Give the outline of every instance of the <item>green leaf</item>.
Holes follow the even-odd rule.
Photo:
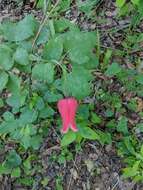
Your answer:
[[[55,93],[53,92],[46,91],[48,92],[45,93],[44,100],[49,103],[53,102],[57,102],[59,100],[63,98],[64,97],[60,94],[56,92]]]
[[[14,116],[11,112],[7,111],[3,114],[4,121],[5,120],[6,121],[10,121],[14,120]]]
[[[31,161],[28,157],[23,163],[24,167],[24,169],[29,170],[31,169],[32,165],[31,166]]]
[[[20,93],[21,78],[12,73],[9,74],[9,78],[8,82],[7,87],[13,94],[17,94]]]
[[[22,160],[20,156],[19,156],[15,150],[11,150],[8,155],[7,154],[6,160],[4,164],[5,166],[12,169],[13,168],[15,168],[21,164]]]
[[[72,63],[83,64],[88,63],[90,60],[91,54],[92,56],[92,51],[96,44],[97,39],[96,38],[96,33],[94,32],[87,32],[71,31],[72,32],[67,32],[64,36],[63,34],[64,41],[64,45],[66,50],[69,54],[70,60],[71,58]]]
[[[49,63],[44,64],[40,63],[42,64],[38,64],[33,67],[32,71],[32,75],[33,79],[39,80],[42,81],[49,83],[53,82],[54,74],[54,68],[53,64]]]
[[[11,120],[6,122],[5,121],[1,123],[0,128],[0,134],[6,134],[11,133],[19,127],[17,120],[12,120],[14,121]]]
[[[11,173],[11,177],[16,177],[16,178],[20,177],[21,173],[21,171],[19,167],[14,169],[13,169]]]
[[[1,109],[4,105],[3,99],[1,97],[0,99],[0,107]]]
[[[5,88],[8,81],[8,74],[6,72],[2,71],[0,74],[0,92]]]
[[[83,12],[87,15],[91,13],[92,10],[96,5],[99,1],[100,0],[89,0],[81,1],[83,0],[78,0],[77,3],[79,10]]]
[[[76,133],[71,131],[70,131],[64,135],[61,141],[61,146],[66,146],[70,144],[75,141],[76,137]]]
[[[129,135],[127,138],[126,136],[123,140],[124,144],[125,144],[126,148],[129,152],[130,153],[134,155],[136,154],[133,143],[132,142],[131,140],[132,136],[131,139]]]
[[[37,131],[36,127],[33,126],[35,125],[29,124],[25,124],[27,123],[25,120],[25,123],[22,123],[20,119],[18,121],[19,125],[15,131],[12,131],[10,135],[12,139],[16,140],[16,141],[20,142],[21,145],[26,149],[30,147],[34,148],[35,149],[39,148],[39,146],[41,142],[42,138],[40,137],[42,136],[36,135]]]
[[[42,186],[45,187],[47,186],[49,182],[49,178],[48,177],[44,177],[44,178],[41,182]]]
[[[83,119],[81,120],[85,120],[86,119],[87,121],[90,115],[89,108],[87,105],[88,104],[83,104],[79,106],[78,109],[78,118]]]
[[[63,1],[59,1],[61,2],[59,3],[57,8],[59,12],[63,12],[70,8],[70,6],[71,0],[61,0]]]
[[[31,137],[30,146],[31,144],[31,146],[34,150],[38,150],[42,142],[42,137],[39,135],[38,135]]]
[[[131,98],[127,105],[127,108],[132,111],[136,112],[136,111],[138,107],[138,105],[136,99],[133,99]]]
[[[122,116],[119,121],[117,125],[117,131],[120,132],[121,132],[125,135],[127,135],[129,133],[128,130],[128,119],[126,117]]]
[[[92,116],[91,121],[95,124],[100,124],[102,121],[100,117],[95,113],[92,113]]]
[[[135,126],[138,128],[136,129],[140,131],[138,132],[143,132],[143,123],[139,123]]]
[[[43,54],[44,58],[44,59],[49,60],[58,60],[56,61],[60,60],[63,50],[63,43],[61,39],[62,38],[57,37],[55,38],[50,40],[45,47],[44,50]]]
[[[6,175],[11,173],[11,169],[10,169],[5,166],[4,165],[3,163],[1,166],[0,164],[0,175],[6,174]]]
[[[89,82],[92,78],[92,77],[89,71],[84,69],[83,67],[74,67],[72,72],[68,74],[63,75],[63,79],[62,77],[63,83],[63,93],[67,96],[73,96],[77,98],[77,99],[81,99],[89,95],[91,90],[90,88],[90,84]]]
[[[35,106],[35,109],[39,110],[39,111],[43,109],[44,109],[45,105],[44,101],[39,95],[36,99],[35,104],[34,102]]]
[[[105,113],[106,117],[113,117],[114,113],[111,109],[107,109]]]
[[[110,121],[106,124],[106,128],[107,127],[110,129],[115,129],[116,127],[116,123],[114,119]]]
[[[126,2],[126,0],[116,0],[116,3],[117,7],[121,8],[122,7],[123,7]]]
[[[13,95],[9,97],[8,97],[6,101],[8,105],[14,108],[20,108],[20,106],[22,106],[21,102],[21,98],[20,94],[17,95],[15,94]]]
[[[137,83],[142,84],[143,84],[143,74],[138,74],[136,77],[136,79]]]
[[[134,167],[128,167],[124,169],[123,170],[123,176],[122,174],[123,178],[133,177],[139,174],[139,169],[140,161],[136,161],[133,166]]]
[[[28,92],[25,90],[24,91],[17,94],[13,94],[12,96],[8,97],[6,101],[8,105],[9,105],[14,108],[17,109],[24,105]]]
[[[41,31],[38,38],[36,44],[37,42],[37,45],[45,44],[48,40],[50,36],[50,32],[48,27],[46,26],[44,26]]]
[[[107,71],[105,72],[106,76],[112,77],[113,76],[121,72],[121,68],[118,63],[111,63],[113,64],[109,65]]]
[[[100,130],[97,131],[97,132],[99,136],[99,139],[100,143],[104,145],[105,144],[111,144],[112,142],[112,138],[111,134],[107,132],[103,132]]]
[[[17,63],[21,65],[28,65],[29,63],[29,56],[27,50],[23,48],[19,47],[18,47],[14,55],[14,59],[16,62]]]
[[[33,16],[31,15],[27,15],[25,18],[17,23],[6,23],[2,25],[2,27],[3,33],[6,39],[10,41],[22,41],[29,38],[30,36],[31,38],[34,34],[34,32],[36,28],[37,23]]]
[[[100,138],[98,134],[92,129],[88,127],[87,127],[85,123],[82,123],[78,125],[79,130],[79,134],[83,137],[87,139],[94,140],[99,140]]]
[[[8,46],[4,45],[0,45],[0,69],[8,70],[12,68],[14,61],[13,63],[12,55],[12,51]]]
[[[24,109],[23,107],[19,120],[19,122],[23,124],[21,125],[27,125],[25,124],[33,123],[35,120],[36,122],[36,120],[38,116],[38,112],[35,110],[30,109],[32,110],[28,109],[30,108],[25,107]]]
[[[23,177],[25,178],[18,178],[17,182],[23,185],[28,186],[32,186],[34,180],[32,178],[28,177]]]
[[[70,20],[64,18],[60,18],[62,19],[56,20],[54,22],[54,27],[57,33],[59,33],[63,32],[68,29],[74,30],[78,30],[78,27],[71,22]]]
[[[50,107],[49,106],[47,107],[43,108],[45,109],[40,110],[40,112],[39,117],[42,118],[48,118],[49,116],[49,118],[54,115],[55,111]]]
[[[38,2],[36,8],[44,8],[45,4],[45,1],[41,0],[38,0]]]
[[[141,0],[131,0],[131,1],[134,5],[138,5],[139,7]]]
[[[91,55],[90,60],[82,66],[84,66],[84,68],[89,69],[93,69],[97,68],[99,64],[99,60],[98,59],[95,55]]]
[[[143,156],[143,146],[142,144],[140,151],[141,156]]]

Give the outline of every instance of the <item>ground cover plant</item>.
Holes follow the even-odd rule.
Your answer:
[[[17,7],[22,15],[21,19],[15,20],[6,19],[1,21],[0,28],[0,147],[0,173],[1,189],[30,189],[34,190],[39,189],[55,189],[59,190],[66,189],[94,189],[98,188],[102,190],[107,189],[127,189],[124,185],[131,181],[129,189],[141,189],[143,180],[143,140],[142,136],[143,128],[143,66],[142,57],[143,29],[142,25],[143,13],[143,2],[139,0],[124,1],[126,0],[117,0],[113,2],[98,0],[75,1],[69,0],[59,1],[52,1],[40,0],[35,2],[14,1],[14,6]],[[110,179],[110,172],[106,164],[115,168],[118,181],[111,181],[110,184],[104,184],[97,183],[98,176],[104,180]],[[114,150],[114,156],[121,162],[116,170],[117,162],[112,166],[113,157],[107,161],[101,159],[112,152]],[[23,15],[23,10],[26,5],[30,6],[30,11]],[[102,176],[102,164],[109,177]],[[42,17],[35,16],[37,11],[42,12]],[[107,12],[105,6],[109,6],[109,10]],[[110,25],[110,21],[116,21]],[[31,10],[35,10],[34,14]]]

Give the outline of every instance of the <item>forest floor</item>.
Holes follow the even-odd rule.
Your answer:
[[[72,144],[69,149],[72,155],[66,152],[63,154],[68,154],[69,158],[64,164],[61,164],[59,160],[62,159],[58,136],[54,129],[52,127],[37,153],[38,159],[34,161],[34,164],[42,167],[41,172],[33,175],[37,182],[33,185],[32,190],[60,190],[61,186],[66,190],[143,190],[143,184],[127,180],[122,178],[122,169],[124,166],[122,159],[118,155],[114,143],[102,146],[100,143],[93,141],[86,141],[82,147],[82,150],[76,153],[72,150]],[[101,41],[100,41],[102,52],[106,51],[108,49],[125,51],[125,49],[121,47],[125,39],[126,33],[131,21],[131,17],[127,16],[122,19],[118,17],[118,11],[115,5],[115,2],[111,0],[106,0],[101,2],[95,10],[96,12],[96,19],[88,19],[81,13],[78,10],[74,4],[71,7],[64,15],[64,16],[80,26],[81,30],[88,31],[94,31],[98,29]],[[41,20],[43,15],[41,10],[31,8],[28,2],[23,8],[23,10],[13,2],[8,2],[4,0],[0,4],[0,22],[3,22],[7,20],[16,21],[20,20],[27,14],[34,14],[37,19]],[[32,189],[27,186],[14,181],[8,176],[0,177],[0,190],[23,190]],[[128,58],[114,55],[114,61],[122,61],[126,64],[125,67],[131,68],[135,66],[130,63]],[[112,92],[116,92],[121,94],[121,89],[115,81],[107,87]],[[132,50],[130,56],[133,61],[136,57],[143,58],[143,53],[139,50]],[[129,113],[129,119],[136,122],[139,120],[136,113]],[[134,31],[138,33],[143,32],[143,23],[141,23]],[[102,114],[102,107],[99,103],[97,106],[97,113]],[[99,71],[99,80],[96,84],[100,85],[100,80],[105,78]],[[11,145],[7,145],[7,149],[12,149]],[[127,93],[129,99],[133,96]],[[40,186],[42,182],[43,187]],[[0,157],[2,157],[1,152]]]

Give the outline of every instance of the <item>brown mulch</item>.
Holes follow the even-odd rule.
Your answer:
[[[143,190],[143,185],[134,183],[127,180],[123,180],[121,176],[122,161],[117,155],[114,145],[107,145],[103,147],[96,142],[86,142],[79,153],[73,153],[76,157],[71,161],[67,161],[66,164],[60,164],[56,162],[51,162],[50,158],[52,154],[59,155],[61,151],[59,146],[56,144],[51,144],[49,147],[49,143],[51,140],[52,134],[50,134],[45,140],[40,150],[40,154],[38,162],[42,163],[43,171],[42,177],[38,175],[34,177],[40,181],[43,177],[47,177],[49,180],[47,187],[43,188],[37,183],[34,190],[54,190],[56,185],[56,176],[62,176],[63,180],[63,184],[64,190]],[[105,14],[108,22],[105,24],[97,24],[86,18],[81,20],[79,14],[75,8],[72,9],[67,12],[66,17],[75,22],[78,23],[83,30],[94,30],[98,28],[102,34],[102,43],[105,48],[109,46],[113,48],[120,48],[120,42],[124,39],[124,35],[121,31],[129,25],[130,21],[128,17],[126,20],[118,21],[116,19],[116,12],[114,4],[114,1],[111,0],[101,4],[97,11],[105,9]],[[9,19],[13,21],[20,20],[24,14],[31,13],[35,15],[39,18],[43,17],[41,11],[31,9],[30,4],[26,5],[22,11],[21,7],[17,7],[14,1],[0,0],[0,22],[4,21]],[[10,178],[6,176],[4,179],[0,179],[0,190],[27,190],[28,188],[19,185],[12,182]],[[114,33],[112,37],[107,31],[117,27],[119,32]],[[102,19],[100,15],[98,19]]]

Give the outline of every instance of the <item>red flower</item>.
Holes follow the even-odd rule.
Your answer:
[[[78,103],[76,99],[74,98],[64,98],[66,99],[62,99],[58,101],[58,106],[57,104],[59,112],[62,118],[63,128],[62,126],[61,132],[63,133],[67,133],[70,127],[75,133],[78,130],[76,126],[75,119],[76,112],[78,105]]]

